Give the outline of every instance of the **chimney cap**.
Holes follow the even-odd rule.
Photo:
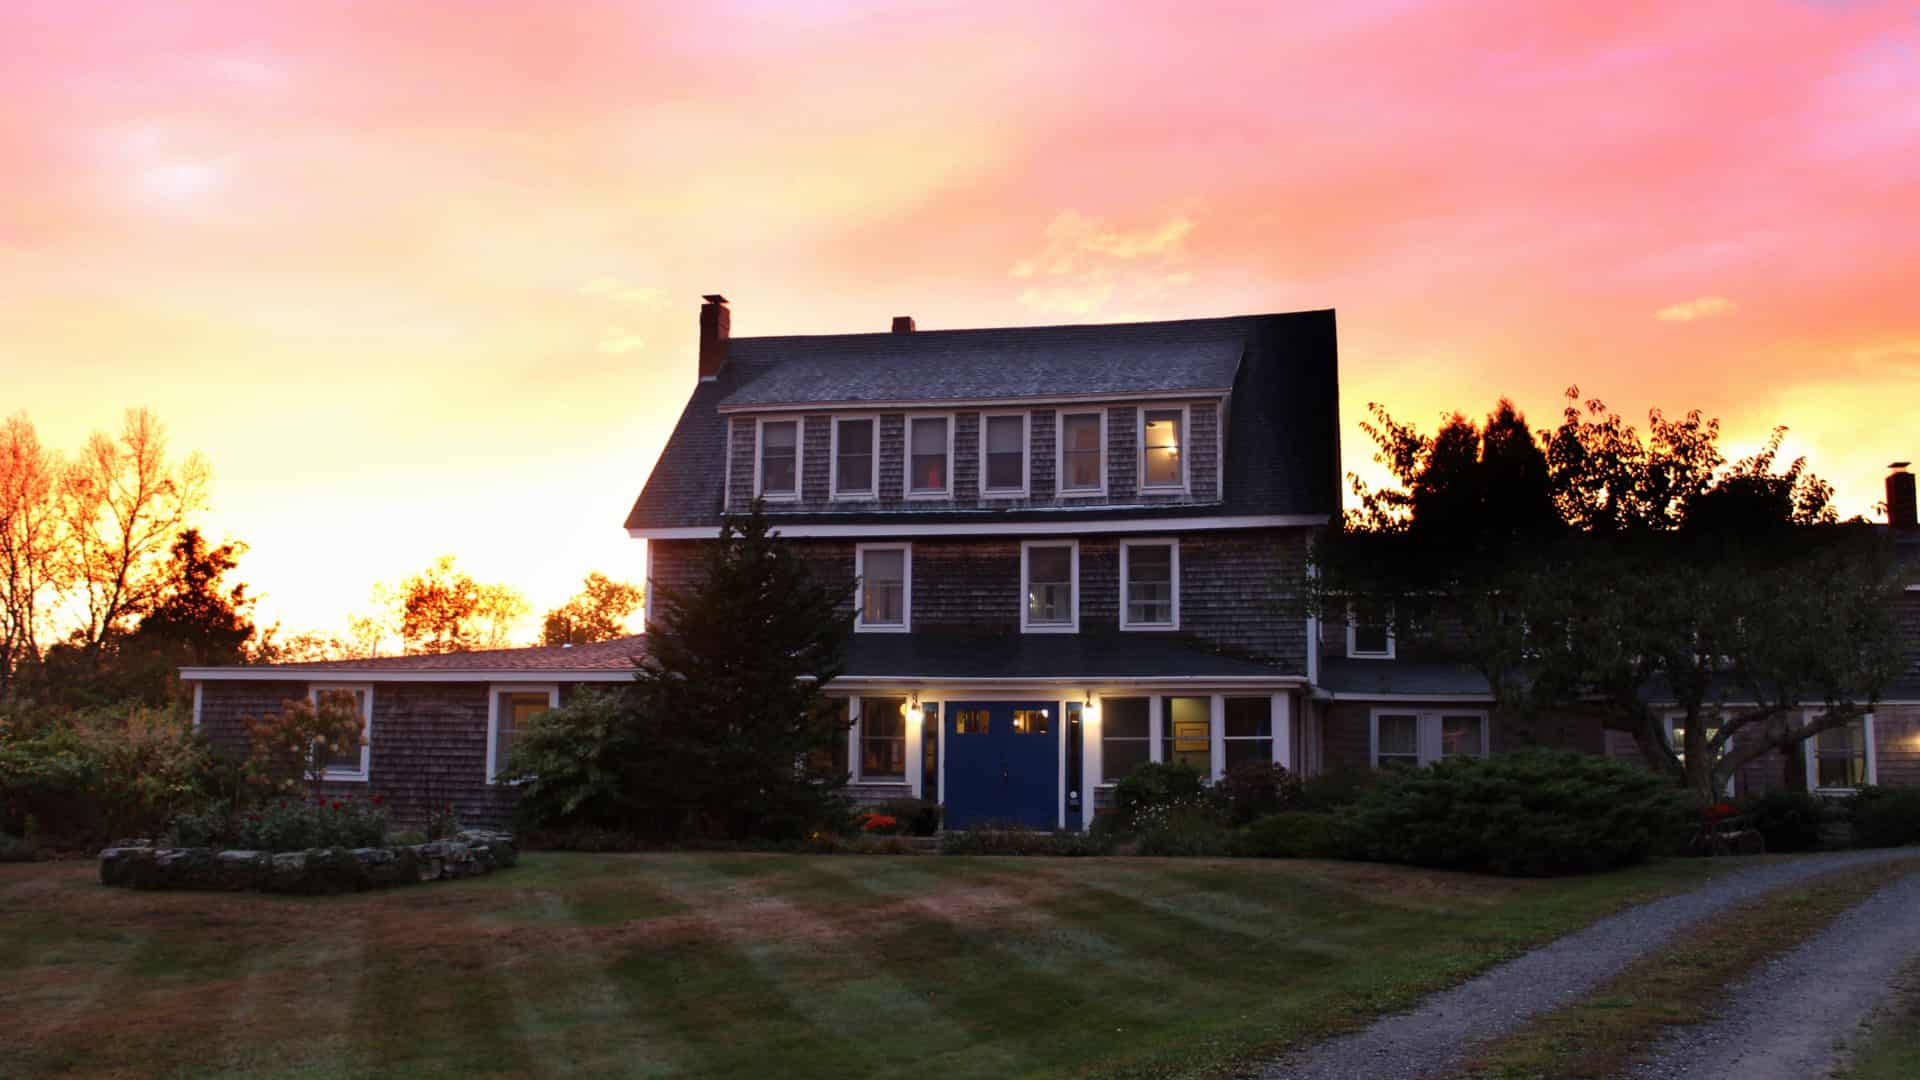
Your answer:
[[[1906,468],[1912,463],[1908,461],[1896,461],[1889,464],[1888,468],[1895,470],[1901,470]]]
[[[710,303],[712,303],[724,305],[728,303],[727,299],[721,294],[703,294],[703,299]]]
[[[916,324],[914,318],[908,315],[894,316],[892,322],[892,333],[913,333],[916,329]]]

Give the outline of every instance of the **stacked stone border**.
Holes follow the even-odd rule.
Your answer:
[[[281,853],[201,847],[159,848],[146,841],[128,841],[100,852],[100,878],[103,885],[148,890],[237,891],[302,894],[332,894],[479,876],[516,865],[518,852],[511,833],[469,829],[444,840],[382,848],[330,848]]]

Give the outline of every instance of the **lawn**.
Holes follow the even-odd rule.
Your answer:
[[[1513,881],[1363,864],[1209,860],[537,854],[490,878],[335,898],[136,893],[99,887],[91,862],[0,866],[0,1016],[6,1017],[7,1075],[487,1075],[888,1076],[1202,1075],[1362,1021],[1629,903],[1694,884],[1746,860],[1679,860],[1581,880]]]

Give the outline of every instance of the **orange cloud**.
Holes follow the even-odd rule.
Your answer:
[[[1738,308],[1734,302],[1722,296],[1705,296],[1660,308],[1654,315],[1657,320],[1665,322],[1687,322],[1724,316],[1732,313]]]

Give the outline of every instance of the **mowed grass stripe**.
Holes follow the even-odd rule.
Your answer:
[[[227,1073],[240,1075],[283,1074],[322,1070],[353,1059],[355,1047],[351,1021],[355,987],[367,945],[367,919],[357,910],[347,917],[329,921],[338,931],[316,942],[302,934],[270,947],[257,946],[247,951],[246,961],[234,988],[208,1006],[225,1006],[223,1028],[219,1035],[219,1058]],[[289,1030],[302,1033],[296,1040],[284,1037]]]
[[[360,1061],[377,1074],[418,1076],[515,1075],[530,1071],[532,1060],[512,1021],[511,989],[490,943],[484,935],[462,933],[458,925],[435,927],[430,934],[414,919],[376,906],[368,919],[370,944],[361,957],[351,1016],[353,1037],[360,1050]]]

